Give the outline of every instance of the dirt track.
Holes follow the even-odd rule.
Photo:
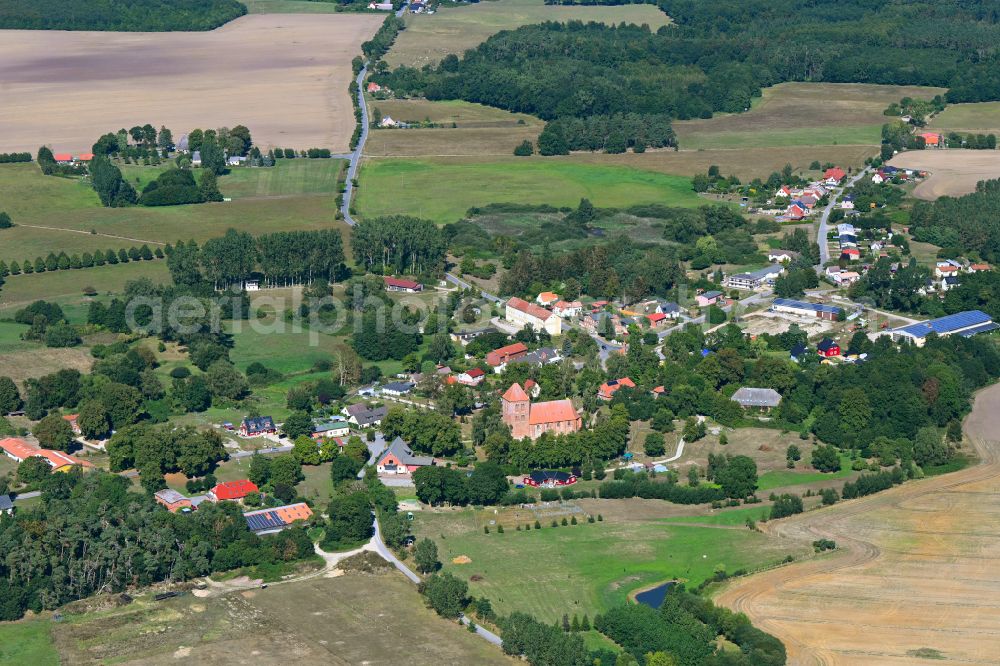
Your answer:
[[[383,16],[359,14],[319,15],[248,15],[210,32],[128,33],[0,30],[0,152],[31,151],[46,143],[58,152],[87,152],[101,133],[148,123],[170,127],[176,139],[193,129],[245,124],[260,145],[298,148],[327,147],[339,152],[346,150],[355,124],[348,86],[352,76],[350,61],[379,27]]]
[[[1000,653],[1000,532],[995,527],[1000,511],[1000,421],[1000,384],[981,391],[965,424],[966,433],[982,459],[980,464],[953,474],[908,483],[888,491],[768,525],[773,534],[810,542],[821,537],[837,541],[837,553],[736,581],[717,597],[717,602],[747,614],[757,626],[779,637],[788,648],[789,664],[857,665],[886,664],[996,664]]]
[[[969,150],[957,149],[941,150],[931,149],[929,150],[903,152],[889,161],[891,165],[902,168],[924,170],[930,172],[930,177],[916,187],[913,193],[918,199],[934,200],[942,196],[958,196],[973,192],[978,181],[1000,178],[1000,152],[993,150]]]

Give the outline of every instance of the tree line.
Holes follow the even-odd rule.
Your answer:
[[[84,30],[121,32],[134,31],[200,31],[211,30],[247,13],[247,8],[237,0],[87,0],[81,3],[77,0],[9,0],[0,7],[0,29],[52,30]]]
[[[0,153],[0,164],[9,163],[23,163],[32,161],[32,157],[30,152],[16,152],[12,153]]]
[[[406,216],[381,216],[360,221],[352,230],[351,245],[356,263],[370,270],[374,268],[385,274],[400,273],[417,275],[434,272],[442,268],[447,248],[443,233],[432,221]]]
[[[547,122],[538,139],[539,154],[544,155],[564,155],[572,151],[600,151],[613,154],[624,153],[630,148],[637,153],[643,153],[648,148],[660,148],[676,146],[676,137],[672,128],[670,116],[665,114],[618,113],[610,115],[596,115],[581,117],[560,117]]]
[[[960,197],[942,197],[932,202],[915,202],[910,217],[910,228],[915,240],[932,243],[959,254],[973,253],[993,262],[1000,260],[1000,179],[979,181],[974,192]]]
[[[0,278],[10,275],[30,274],[63,270],[71,270],[139,261],[146,261],[164,258],[164,250],[158,246],[152,251],[147,244],[137,247],[113,249],[68,255],[63,250],[58,254],[51,252],[45,257],[37,257],[34,261],[26,260],[21,264],[13,260],[9,265],[0,259]]]

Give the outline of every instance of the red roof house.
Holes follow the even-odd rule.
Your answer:
[[[841,355],[841,349],[836,342],[829,338],[824,338],[817,346],[817,351],[819,355],[827,358],[839,356]]]
[[[667,319],[667,315],[660,313],[653,313],[646,316],[651,326],[656,326],[660,324]]]
[[[423,291],[423,284],[414,281],[385,276],[384,281],[386,290],[391,291],[398,291],[411,293]]]
[[[842,181],[845,178],[846,174],[843,170],[838,167],[832,167],[834,168],[827,169],[824,173],[824,179],[828,181],[832,181],[838,183]]]
[[[493,367],[497,367],[517,359],[521,358],[527,354],[528,350],[525,344],[521,342],[519,342],[505,346],[490,352],[486,356],[486,360],[487,364]]]
[[[919,133],[916,136],[924,139],[926,146],[932,146],[936,147],[940,145],[941,139],[941,135],[936,133],[930,132],[925,132]]]
[[[215,501],[225,501],[229,500],[238,501],[245,497],[249,493],[259,491],[258,487],[251,480],[238,480],[227,482],[219,483],[208,492],[209,497]]]
[[[61,163],[70,163],[74,160],[72,154],[68,153],[57,153],[53,155],[56,162]]]
[[[606,382],[599,387],[598,397],[604,400],[611,400],[615,392],[623,387],[635,388],[637,386],[629,377],[623,378]]]

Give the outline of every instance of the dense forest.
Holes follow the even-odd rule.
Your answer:
[[[302,528],[290,529],[264,540],[249,531],[236,503],[203,504],[199,511],[190,515],[172,514],[159,507],[150,495],[130,492],[130,480],[114,474],[51,474],[43,484],[41,505],[20,511],[14,518],[0,519],[0,547],[6,556],[0,562],[0,620],[18,620],[28,608],[35,611],[57,608],[65,603],[100,592],[115,592],[164,580],[181,581],[236,567],[302,559],[313,555],[312,543]]]
[[[210,30],[247,13],[246,7],[237,0],[5,0],[0,6],[0,29],[123,31],[189,31]]]
[[[933,202],[916,202],[910,218],[911,231],[915,240],[932,243],[959,254],[973,253],[993,262],[1000,261],[1000,183],[1000,179],[978,182],[975,192],[958,198],[943,197]]]
[[[460,57],[448,56],[435,67],[401,67],[375,78],[401,94],[422,94],[431,99],[462,99],[535,115],[550,121],[563,117],[586,118],[618,113],[665,114],[678,119],[707,117],[716,112],[743,112],[762,87],[786,81],[853,82],[945,86],[949,103],[1000,99],[1000,70],[996,46],[1000,41],[1000,6],[988,0],[920,2],[849,0],[833,8],[808,0],[752,0],[748,2],[705,3],[688,0],[659,0],[658,4],[676,23],[653,32],[646,26],[548,22],[500,32]],[[622,0],[585,4],[623,4]]]

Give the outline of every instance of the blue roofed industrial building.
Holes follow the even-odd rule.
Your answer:
[[[891,330],[889,333],[894,341],[908,340],[918,346],[923,346],[931,333],[935,333],[940,336],[959,335],[966,337],[994,330],[1000,327],[994,323],[989,315],[979,310],[970,310],[931,320],[911,324]]]

